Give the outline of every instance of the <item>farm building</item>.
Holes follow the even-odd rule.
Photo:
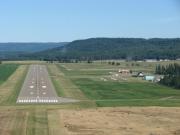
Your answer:
[[[130,70],[126,69],[119,69],[119,71],[118,72],[122,74],[129,74],[130,72]]]
[[[140,71],[137,75],[137,77],[144,77],[144,74],[141,72]]]
[[[144,77],[145,76],[143,72],[133,72],[132,75],[132,77]]]
[[[155,80],[155,76],[144,76],[144,80],[149,81],[154,81]]]
[[[164,76],[162,75],[157,75],[155,78],[155,82],[160,82],[162,78],[163,80]]]

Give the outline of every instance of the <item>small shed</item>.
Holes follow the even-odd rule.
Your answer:
[[[160,82],[162,78],[163,80],[164,76],[162,75],[157,75],[155,78],[155,82]]]
[[[144,76],[143,72],[139,72],[137,75],[137,77],[144,77]]]
[[[132,77],[144,77],[145,76],[143,72],[133,72],[132,75]]]
[[[130,70],[126,69],[119,69],[119,71],[118,72],[122,74],[129,74],[130,72]]]
[[[149,81],[154,81],[155,80],[155,76],[144,76],[144,80]]]

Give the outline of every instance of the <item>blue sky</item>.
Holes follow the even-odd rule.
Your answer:
[[[177,0],[0,0],[0,42],[49,42],[70,41],[78,39],[82,39],[94,37],[138,37],[147,38],[158,37],[167,38],[180,37],[180,2]]]

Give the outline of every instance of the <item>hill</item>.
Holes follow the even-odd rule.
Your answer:
[[[58,43],[0,43],[0,59],[25,59],[21,56],[23,55],[32,53],[42,51],[49,49],[50,49],[62,46],[68,43],[66,42],[62,42]]]
[[[68,43],[65,42],[61,42],[59,43],[0,43],[0,52],[35,52],[42,51],[47,49],[51,49],[57,47],[59,47]]]
[[[165,39],[155,38],[151,39],[133,38],[90,38],[92,39],[81,40],[77,40],[70,43],[65,46],[63,46],[35,53],[32,55],[26,55],[26,57],[28,57],[32,59],[36,58],[56,60],[69,59],[73,59],[84,60],[91,59],[95,60],[104,59],[132,59],[136,60],[149,59],[173,59],[180,58],[180,38]]]

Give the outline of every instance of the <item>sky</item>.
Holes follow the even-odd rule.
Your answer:
[[[105,37],[124,38],[128,37],[139,38],[176,38],[180,37],[180,0],[0,0],[0,42],[54,42],[71,41],[79,39],[83,39],[97,37]]]

